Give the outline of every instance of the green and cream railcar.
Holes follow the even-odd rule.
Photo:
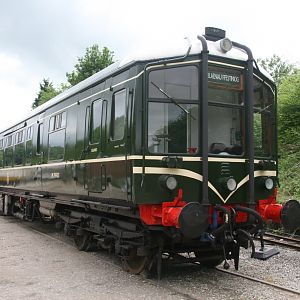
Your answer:
[[[237,266],[240,246],[247,247],[252,241],[252,235],[263,233],[263,220],[271,219],[291,227],[296,226],[293,211],[299,210],[299,205],[293,201],[283,207],[276,204],[276,187],[278,180],[276,132],[276,88],[271,78],[256,65],[249,48],[229,40],[221,29],[208,28],[205,36],[201,36],[185,50],[174,49],[166,54],[153,55],[117,62],[61,94],[34,110],[24,119],[0,133],[0,208],[5,213],[31,220],[46,216],[65,226],[67,232],[74,235],[77,246],[82,250],[86,250],[95,242],[105,248],[112,248],[123,257],[124,267],[135,274],[156,265],[160,275],[161,252],[166,252],[174,259],[183,251],[196,253],[193,259],[208,265],[214,265],[228,258],[234,258]]]

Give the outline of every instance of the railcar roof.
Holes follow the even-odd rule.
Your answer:
[[[188,47],[188,43],[184,40],[180,40],[176,43],[169,42],[164,45],[161,45],[153,50],[153,44],[149,50],[141,49],[134,54],[122,60],[117,61],[111,65],[79,83],[60,94],[28,113],[23,119],[18,122],[13,124],[6,129],[0,132],[4,132],[40,113],[60,102],[98,82],[123,69],[137,62],[144,62],[169,58],[183,56],[186,54]],[[209,53],[211,55],[243,61],[247,61],[247,55],[243,51],[234,48],[226,53],[222,52],[219,46],[219,41],[215,42],[207,41],[208,45]],[[198,39],[194,39],[191,44],[192,47],[189,55],[199,54],[202,49],[201,43]],[[260,67],[260,71],[267,77],[272,80],[271,76],[264,70]]]

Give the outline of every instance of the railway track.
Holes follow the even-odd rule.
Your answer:
[[[264,238],[263,238],[266,243],[274,244],[291,248],[295,250],[300,251],[300,239],[293,237],[285,236],[268,232],[264,234]]]
[[[260,279],[249,276],[244,274],[238,273],[220,268],[221,267],[216,267],[215,269],[220,272],[226,273],[234,276],[250,280],[251,281],[260,283],[270,287],[275,288],[279,290],[287,292],[295,295],[300,296],[300,291],[299,291],[282,286],[278,284],[273,283]]]
[[[244,274],[238,273],[234,271],[225,270],[219,266],[215,268],[216,271],[226,273],[233,276],[238,277],[249,280],[253,282],[257,282],[264,285],[295,295],[300,296],[300,291],[281,286],[281,285],[273,283],[260,279]],[[156,286],[158,285],[165,289],[170,291],[174,295],[182,297],[182,299],[190,300],[194,300],[199,299],[188,293],[183,292],[171,286],[162,281],[157,282],[152,280],[148,280],[150,284]],[[44,230],[40,228],[34,228],[31,223],[22,223],[24,224],[33,231],[45,237],[56,241],[64,244],[70,247],[74,247],[72,243],[67,242],[59,238],[53,236],[49,234],[48,229]],[[299,247],[299,239],[290,237],[284,237],[280,235],[266,233],[267,239],[265,240],[269,242],[269,237],[276,244],[284,245],[286,244],[278,243],[272,238],[277,238],[277,240],[281,240],[284,238],[290,242],[297,242]],[[114,265],[116,264],[105,262],[109,264]],[[193,264],[200,265],[198,262]]]

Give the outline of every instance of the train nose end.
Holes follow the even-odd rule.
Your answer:
[[[296,200],[288,200],[283,206],[281,210],[281,222],[284,228],[289,231],[294,231],[300,228],[300,203]]]
[[[208,212],[207,208],[203,206],[196,202],[190,202],[183,207],[178,218],[179,228],[184,237],[191,239],[193,239],[199,237],[202,233],[206,231],[208,227]]]

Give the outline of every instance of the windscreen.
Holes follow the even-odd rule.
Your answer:
[[[243,79],[241,71],[210,66],[208,76],[208,129],[208,150],[210,154],[219,155],[243,155],[245,146],[244,135],[244,102]]]
[[[193,154],[198,151],[198,83],[198,68],[195,66],[184,66],[154,70],[149,73],[148,90],[148,148],[150,153],[186,153]]]

